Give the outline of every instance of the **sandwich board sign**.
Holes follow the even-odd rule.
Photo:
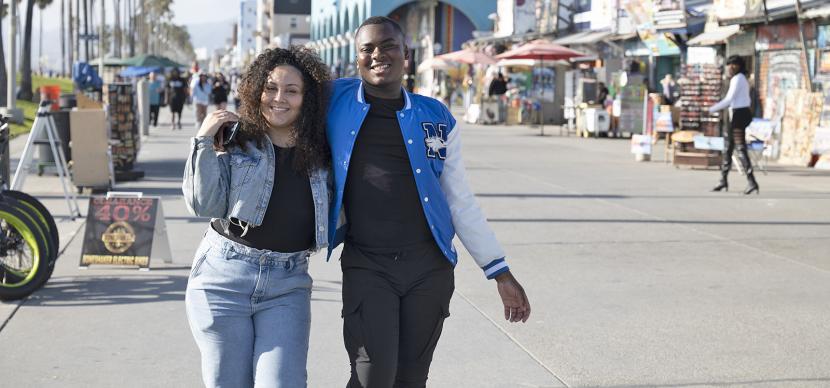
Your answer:
[[[160,197],[145,197],[142,193],[124,192],[110,192],[105,196],[96,196],[90,198],[80,263],[82,269],[91,265],[113,265],[136,266],[142,269],[150,269],[150,258],[161,258],[167,263],[172,263],[172,259]]]

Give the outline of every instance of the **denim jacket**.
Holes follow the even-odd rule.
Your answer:
[[[225,152],[217,152],[213,149],[214,137],[195,137],[191,139],[190,153],[186,163],[182,188],[185,201],[191,214],[201,217],[219,218],[226,230],[230,223],[239,224],[247,233],[247,228],[256,227],[262,224],[275,181],[276,156],[273,147],[257,148],[254,142],[247,143],[245,147],[229,146]],[[316,170],[310,176],[311,190],[315,207],[315,251],[327,247],[327,220],[329,209],[329,170]],[[270,144],[270,140],[263,138],[264,144]]]

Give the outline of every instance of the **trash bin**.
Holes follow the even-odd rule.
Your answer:
[[[59,109],[69,109],[77,107],[77,100],[76,95],[72,93],[66,94],[61,94],[59,100]]]
[[[41,97],[41,101],[48,100],[52,102],[50,110],[55,111],[59,109],[59,102],[61,94],[60,86],[56,85],[45,85],[40,88]]]

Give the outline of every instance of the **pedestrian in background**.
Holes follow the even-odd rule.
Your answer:
[[[664,104],[669,105],[673,105],[675,101],[678,87],[671,74],[666,74],[663,79],[660,81],[662,89]]]
[[[161,81],[157,79],[157,74],[153,72],[149,74],[149,80],[148,89],[150,108],[150,122],[154,128],[158,125],[158,119],[162,95],[165,92]]]
[[[239,98],[238,91],[239,86],[240,74],[234,73],[231,77],[231,93],[233,97],[234,103],[234,107],[235,111],[239,111],[241,104],[241,99]]]
[[[335,189],[329,221],[329,256],[337,245],[345,243],[341,256],[344,343],[350,360],[351,374],[348,387],[424,387],[454,289],[454,267],[459,256],[451,243],[456,232],[487,278],[494,279],[504,308],[505,319],[513,322],[526,321],[530,314],[530,306],[524,290],[509,270],[504,254],[467,184],[461,152],[460,132],[446,106],[434,99],[406,92],[401,83],[409,55],[400,26],[387,17],[370,17],[355,32],[358,79],[339,79],[333,83],[327,128],[332,150]]]
[[[507,82],[505,79],[503,73],[499,72],[496,78],[493,79],[489,85],[488,96],[494,96],[498,97],[505,94],[507,91]]]
[[[225,110],[227,108],[228,96],[230,89],[230,84],[226,80],[224,76],[221,72],[217,72],[215,75],[211,93],[213,102],[217,109],[221,110]]]
[[[212,86],[210,82],[206,73],[198,73],[196,77],[191,81],[190,90],[192,102],[194,104],[195,112],[196,128],[200,128],[206,116],[209,103],[210,105]]]
[[[192,333],[201,353],[203,382],[208,387],[305,387],[307,383],[306,362],[309,342],[311,278],[308,273],[308,255],[327,246],[327,222],[329,201],[328,176],[331,161],[325,131],[324,83],[330,80],[329,69],[311,49],[293,46],[288,49],[268,49],[258,56],[247,69],[240,83],[239,94],[244,103],[238,115],[227,110],[216,110],[209,115],[193,139],[184,175],[183,194],[190,212],[196,216],[213,218],[196,252],[186,291],[186,310]],[[238,121],[242,123],[241,129],[228,144],[223,128]]]
[[[171,122],[173,130],[182,128],[181,123],[181,114],[188,95],[188,85],[185,79],[181,77],[179,70],[174,68],[171,73],[166,85],[166,93],[169,103],[171,114]]]
[[[746,66],[744,60],[740,56],[734,55],[727,59],[727,69],[731,77],[727,94],[721,101],[709,108],[711,114],[729,107],[731,112],[731,117],[729,125],[729,130],[724,137],[726,147],[721,168],[721,182],[711,191],[728,191],[728,182],[727,177],[732,164],[732,155],[734,151],[738,151],[738,158],[746,174],[748,185],[742,194],[759,193],[759,186],[754,176],[752,164],[748,154],[745,136],[745,129],[752,122],[753,116],[750,108],[751,104],[750,89],[746,76]]]

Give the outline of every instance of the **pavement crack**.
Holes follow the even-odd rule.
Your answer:
[[[525,353],[540,366],[544,369],[561,384],[565,387],[570,388],[570,385],[565,382],[562,378],[560,378],[554,370],[546,364],[530,350],[522,344],[512,335],[508,332],[486,313],[475,304],[465,295],[461,291],[457,290],[454,292],[463,299],[486,319],[498,330]]]

